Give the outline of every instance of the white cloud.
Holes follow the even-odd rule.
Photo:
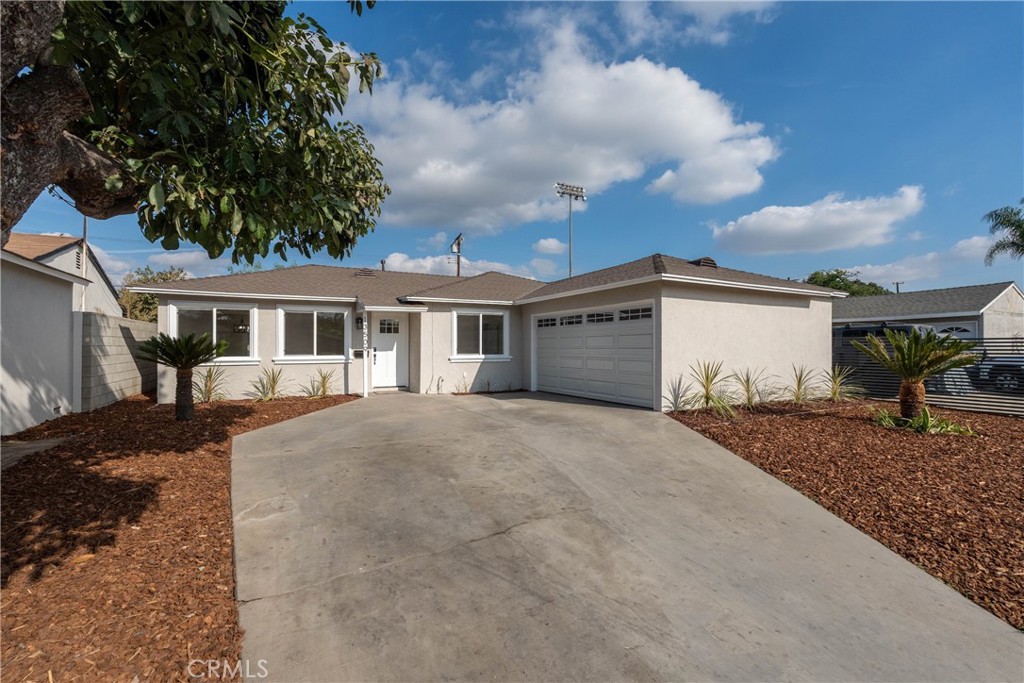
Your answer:
[[[185,269],[190,277],[202,277],[225,274],[231,263],[230,259],[226,258],[211,259],[205,251],[194,250],[186,251],[168,251],[152,255],[147,259],[150,264],[159,268],[179,267]]]
[[[548,278],[557,273],[559,267],[557,263],[549,259],[541,258],[534,258],[529,262],[532,270],[539,276],[543,278]]]
[[[533,244],[533,250],[538,253],[553,255],[557,255],[565,253],[568,245],[555,238],[542,238]]]
[[[93,244],[89,244],[89,248],[96,257],[105,272],[112,283],[118,287],[121,285],[124,275],[135,268],[133,263],[129,260],[112,255],[105,250]]]
[[[922,231],[918,230],[912,232],[908,234],[907,238],[911,241],[920,241],[924,239],[927,235]]]
[[[896,223],[917,213],[924,207],[924,194],[921,186],[903,186],[895,195],[846,200],[838,193],[831,194],[811,204],[803,206],[769,206],[730,222],[724,226],[713,226],[714,238],[720,247],[739,253],[770,254],[804,252],[819,252],[837,249],[880,245],[892,240]]]
[[[493,232],[517,223],[564,219],[565,205],[550,189],[554,181],[581,183],[593,197],[617,183],[640,179],[653,170],[660,175],[647,190],[670,195],[678,201],[701,203],[717,202],[756,191],[762,184],[761,168],[780,154],[775,142],[764,134],[762,123],[738,121],[732,105],[679,69],[638,57],[624,62],[606,62],[598,48],[581,35],[571,17],[531,10],[537,17],[523,24],[538,33],[534,42],[545,46],[536,65],[508,75],[505,97],[496,100],[476,99],[464,104],[441,94],[432,86],[400,78],[379,81],[372,97],[353,97],[345,114],[367,126],[393,193],[385,203],[382,223],[409,226],[435,225],[455,226],[466,231]]]
[[[447,233],[444,231],[438,231],[431,237],[420,240],[421,245],[421,249],[433,251],[437,251],[445,247],[449,246]]]
[[[404,272],[425,273],[451,275],[456,275],[456,263],[454,255],[443,255],[419,257],[412,257],[404,253],[396,252],[388,255],[386,259],[386,266],[388,270]],[[528,266],[513,266],[505,263],[482,260],[472,260],[462,257],[461,272],[463,276],[477,275],[489,271],[494,271],[533,279],[533,274]]]
[[[923,280],[932,280],[945,276],[952,275],[968,266],[977,266],[981,264],[985,254],[993,241],[992,236],[979,235],[957,241],[949,250],[908,256],[893,262],[882,264],[868,264],[856,266],[849,269],[859,271],[861,279],[880,283],[886,286],[893,281],[908,283]]]
[[[775,2],[678,2],[653,4],[646,2],[620,2],[616,7],[619,22],[626,44],[632,47],[644,45],[658,45],[668,41],[690,43],[707,43],[720,46],[726,45],[732,39],[735,20],[741,17],[750,18],[760,23],[769,23],[774,17]]]

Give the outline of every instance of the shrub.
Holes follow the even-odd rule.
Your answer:
[[[834,365],[830,371],[822,371],[822,384],[828,400],[835,402],[845,401],[863,397],[865,392],[863,388],[852,384],[854,372],[853,368]]]
[[[682,374],[669,382],[668,387],[668,393],[662,398],[667,402],[669,412],[681,412],[687,408],[686,398],[691,388],[692,384],[684,384]]]
[[[224,400],[226,397],[224,386],[226,382],[225,369],[222,367],[210,367],[199,373],[198,378],[193,383],[193,390],[195,400],[200,403],[208,403],[216,401]]]
[[[784,395],[788,398],[795,404],[799,405],[814,398],[812,382],[813,378],[813,373],[804,365],[797,366],[793,364],[793,383],[784,390]]]
[[[691,378],[695,381],[696,391],[684,399],[684,404],[687,408],[710,410],[723,417],[732,417],[737,413],[731,404],[732,398],[724,388],[726,377],[722,369],[722,362],[702,362],[690,366]]]
[[[335,370],[326,371],[322,368],[318,368],[316,376],[311,376],[307,384],[301,388],[303,395],[310,399],[319,399],[326,398],[332,394],[333,380],[335,374]]]
[[[283,395],[282,391],[283,385],[283,370],[279,368],[273,369],[267,368],[263,368],[257,378],[251,382],[251,389],[248,395],[254,400],[260,402],[274,400],[279,398]]]
[[[176,369],[175,402],[175,419],[179,421],[189,421],[194,417],[193,372],[195,367],[212,361],[226,352],[228,343],[225,339],[215,344],[209,334],[187,334],[180,337],[172,337],[163,332],[140,343],[136,354],[137,358],[167,366]]]
[[[946,418],[932,415],[925,405],[917,417],[911,418],[904,418],[897,414],[886,409],[881,409],[872,416],[874,423],[880,426],[888,428],[905,428],[923,434],[952,434],[974,436],[975,432],[968,426],[959,425]]]
[[[758,405],[770,401],[773,393],[771,388],[764,378],[766,369],[752,369],[748,368],[741,371],[732,373],[730,377],[738,387],[739,393],[738,397],[740,405],[749,410],[755,409]]]

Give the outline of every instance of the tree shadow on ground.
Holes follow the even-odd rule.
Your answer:
[[[41,425],[18,438],[70,437],[65,442],[45,452],[31,455],[4,471],[0,507],[3,523],[0,533],[0,587],[6,587],[11,577],[27,569],[30,581],[40,580],[50,566],[59,565],[80,552],[94,553],[101,547],[115,544],[119,532],[139,521],[143,514],[157,503],[161,485],[177,476],[183,458],[200,449],[215,449],[230,457],[230,439],[234,425],[254,412],[248,404],[228,403],[200,407],[192,422],[180,423],[173,420],[173,406],[158,406],[140,396],[88,413],[75,414]]]

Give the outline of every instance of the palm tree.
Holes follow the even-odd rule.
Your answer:
[[[998,254],[1007,253],[1012,259],[1019,260],[1024,256],[1024,207],[1024,197],[1020,202],[1021,207],[1007,206],[991,211],[982,218],[990,224],[991,234],[1000,236],[988,251],[985,257],[985,263],[990,266]]]
[[[207,363],[224,354],[228,346],[228,340],[222,340],[215,345],[207,332],[201,335],[189,334],[176,338],[163,333],[146,340],[140,344],[136,355],[139,359],[153,362],[176,369],[175,418],[179,421],[190,421],[194,414],[193,383],[193,369],[197,366]]]
[[[912,419],[920,414],[925,404],[925,379],[952,369],[972,365],[977,361],[977,356],[967,352],[974,347],[976,343],[964,341],[950,335],[938,335],[932,328],[923,334],[916,327],[908,334],[888,329],[883,330],[892,349],[892,353],[876,335],[868,335],[865,344],[855,341],[851,343],[873,360],[899,377],[901,381],[899,392],[900,413],[903,418]]]

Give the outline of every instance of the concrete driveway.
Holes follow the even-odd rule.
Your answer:
[[[233,481],[238,596],[249,670],[280,681],[558,680],[877,680],[1022,680],[1024,636],[933,578],[750,464],[657,413],[537,394],[455,397],[392,394],[373,396],[235,438]]]

